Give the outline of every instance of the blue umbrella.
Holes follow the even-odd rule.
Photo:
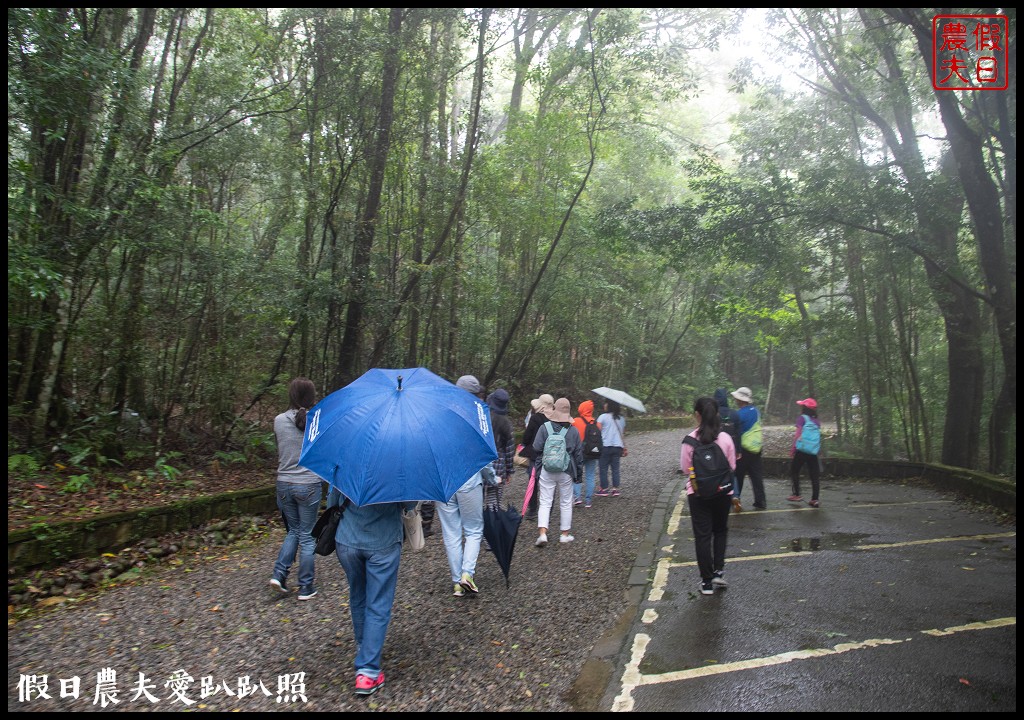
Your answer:
[[[358,506],[378,503],[429,500],[445,502],[474,474],[497,457],[488,406],[482,400],[424,368],[371,369],[355,381],[329,395],[307,412],[307,426],[298,463],[321,476]]]

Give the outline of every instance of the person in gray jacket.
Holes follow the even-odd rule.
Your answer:
[[[287,578],[297,552],[299,556],[299,600],[310,600],[318,593],[314,585],[315,571],[315,541],[310,533],[316,521],[322,494],[322,478],[298,464],[306,423],[306,413],[316,402],[314,384],[308,378],[296,377],[289,384],[289,409],[275,417],[274,427],[279,459],[276,486],[277,503],[286,523],[287,534],[274,565],[270,586],[282,593],[288,593]]]
[[[533,445],[536,456],[535,461],[540,495],[537,521],[538,527],[537,547],[544,547],[548,541],[547,534],[556,486],[559,492],[560,512],[560,543],[571,543],[575,537],[571,534],[573,502],[573,482],[582,482],[584,465],[582,440],[570,417],[570,404],[568,398],[558,398],[546,422],[539,427]],[[563,472],[545,470],[543,462],[545,446],[549,434],[566,430],[565,447],[569,457],[568,468]]]

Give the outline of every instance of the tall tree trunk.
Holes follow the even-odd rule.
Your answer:
[[[370,267],[377,220],[380,209],[384,177],[389,155],[394,114],[394,104],[399,68],[403,8],[391,8],[382,73],[381,96],[377,122],[377,137],[372,155],[366,201],[355,231],[350,278],[350,299],[333,385],[340,388],[355,379],[360,360],[363,330],[363,319],[368,301]]]
[[[887,71],[888,91],[881,101],[868,97],[848,74],[850,59],[836,50],[842,45],[830,34],[834,29],[817,24],[812,12],[808,21],[816,58],[838,95],[878,128],[904,176],[914,209],[918,232],[911,248],[922,257],[935,301],[943,315],[947,331],[950,376],[947,391],[942,460],[947,464],[974,468],[977,463],[982,401],[983,365],[977,303],[972,293],[961,281],[965,274],[961,269],[955,243],[958,216],[943,201],[949,201],[949,193],[936,185],[925,168],[913,119],[913,103],[907,79],[896,51],[897,44],[885,22],[872,9],[859,9],[859,15],[867,31],[865,37],[872,42]],[[885,104],[885,115],[877,108]],[[884,442],[886,429],[881,427]],[[957,442],[947,442],[954,436]]]
[[[1016,388],[1016,312],[1015,283],[1011,265],[1007,257],[1000,193],[984,161],[985,141],[967,122],[961,112],[957,93],[936,90],[934,94],[958,169],[958,175],[973,223],[980,262],[986,280],[988,299],[994,311],[1003,364],[1003,382],[994,404],[989,424],[991,451],[989,466],[994,471],[1004,471],[1011,462],[1009,451],[1015,420]],[[934,72],[932,21],[917,8],[888,9],[888,14],[910,27],[916,38],[920,54],[931,77]],[[1009,161],[1015,165],[1015,138],[1010,131],[1006,136],[1011,142],[1005,149],[1014,155]],[[1015,208],[1015,196],[1007,198],[1007,205]]]

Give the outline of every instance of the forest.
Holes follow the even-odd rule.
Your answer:
[[[9,8],[8,18],[8,456],[95,466],[165,461],[169,453],[239,457],[273,448],[271,419],[287,407],[287,381],[305,375],[324,396],[374,367],[426,367],[449,379],[475,374],[488,389],[506,387],[520,419],[541,391],[583,400],[597,386],[618,387],[643,400],[652,415],[684,415],[716,388],[750,387],[768,423],[792,424],[801,398],[813,395],[838,434],[832,448],[860,457],[899,458],[1015,475],[1016,10],[782,7],[753,18],[744,10],[697,8]],[[940,88],[935,15],[985,17],[1006,87]],[[742,54],[741,38],[754,38],[757,55]],[[982,66],[973,44],[962,55]]]

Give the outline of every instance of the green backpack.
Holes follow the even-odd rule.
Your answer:
[[[760,453],[762,448],[763,441],[762,426],[759,418],[750,428],[742,434],[740,441],[742,449],[754,453]]]

